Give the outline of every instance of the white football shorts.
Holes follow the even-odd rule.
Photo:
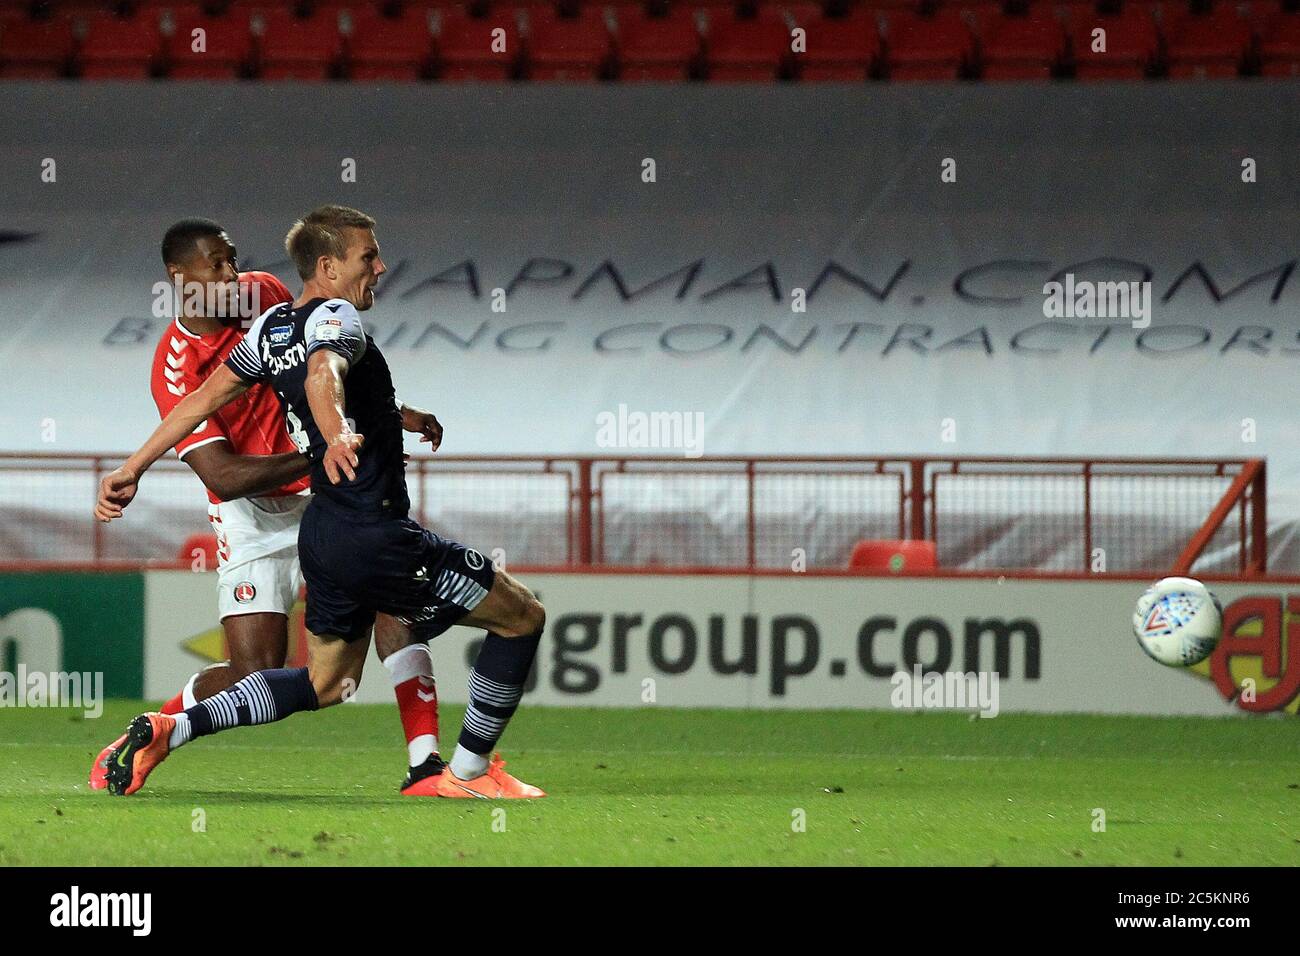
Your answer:
[[[288,615],[296,602],[304,584],[299,562],[297,544],[298,526],[310,494],[259,498],[246,498],[209,505],[209,518],[217,538],[218,552],[218,601],[220,618],[253,613],[278,613]]]

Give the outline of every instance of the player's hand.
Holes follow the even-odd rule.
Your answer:
[[[423,425],[419,431],[421,436],[419,442],[427,442],[431,444],[430,452],[436,452],[441,444],[444,429],[432,413],[426,413]]]
[[[420,434],[420,442],[428,442],[431,446],[430,452],[436,452],[441,442],[443,435],[443,428],[436,418],[432,413],[404,405],[402,412],[402,422],[404,430]]]
[[[339,484],[345,475],[348,480],[356,480],[355,469],[359,461],[357,453],[364,441],[364,436],[346,430],[336,437],[329,445],[322,459],[322,463],[327,476],[332,484]]]
[[[94,514],[97,520],[107,522],[122,516],[123,510],[133,499],[138,489],[138,476],[124,467],[119,468],[101,478]]]

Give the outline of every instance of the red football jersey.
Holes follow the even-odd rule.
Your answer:
[[[156,349],[151,369],[151,391],[161,417],[165,417],[183,397],[199,386],[245,335],[241,322],[213,333],[200,335],[189,331],[178,318],[165,329]],[[244,455],[266,455],[298,451],[287,432],[283,410],[270,386],[256,384],[242,396],[216,413],[174,447],[181,459],[192,449],[217,441],[229,441],[234,453]],[[238,276],[241,286],[257,283],[256,290],[240,289],[243,295],[257,294],[258,307],[262,312],[282,302],[292,301],[292,294],[275,276],[264,272],[247,272]],[[308,475],[266,495],[276,496],[297,494],[311,486]],[[215,504],[221,500],[209,490],[209,498]]]

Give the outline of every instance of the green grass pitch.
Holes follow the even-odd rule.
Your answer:
[[[950,713],[546,709],[523,707],[501,748],[513,771],[551,792],[545,801],[499,803],[406,798],[396,792],[406,760],[394,707],[350,705],[197,741],[162,764],[143,791],[128,799],[88,791],[85,780],[91,757],[142,708],[139,702],[112,702],[98,721],[60,710],[0,711],[0,865],[445,865],[449,864],[1300,865],[1300,768],[1294,719],[1194,719],[1004,714],[991,720]],[[446,705],[441,720],[445,740],[454,741],[462,711]],[[1105,811],[1105,832],[1094,832],[1094,807]]]

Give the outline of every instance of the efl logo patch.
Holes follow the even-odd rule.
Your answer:
[[[246,604],[252,601],[256,596],[256,590],[254,585],[250,581],[245,581],[238,584],[234,589],[234,596],[236,601],[241,604]]]
[[[335,318],[321,318],[316,324],[313,332],[314,338],[318,341],[336,341],[342,336],[342,320]]]
[[[293,331],[293,326],[280,326],[274,327],[269,330],[268,337],[271,344],[277,346],[284,345],[291,339]]]

